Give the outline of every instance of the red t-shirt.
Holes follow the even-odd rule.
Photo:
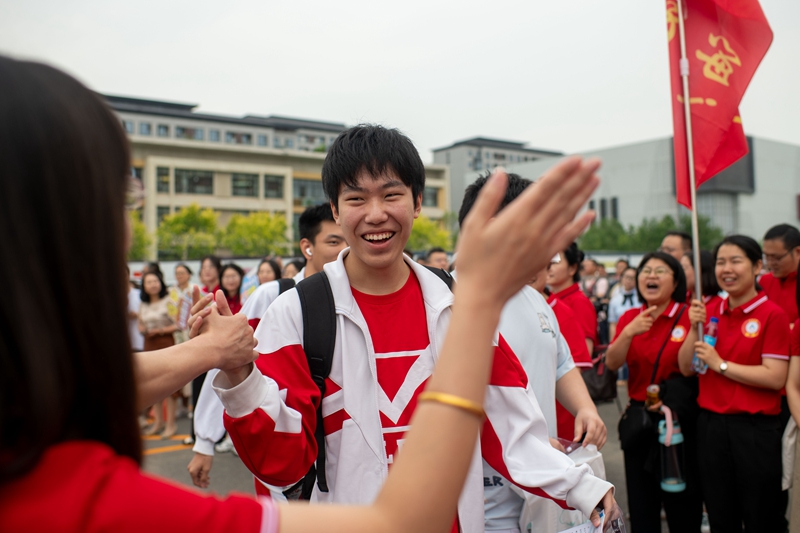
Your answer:
[[[777,304],[787,315],[790,324],[799,318],[798,314],[797,299],[797,272],[792,272],[785,278],[780,279],[775,277],[772,273],[766,273],[759,279],[759,283],[765,293],[773,303]]]
[[[597,325],[597,315],[594,306],[581,290],[579,284],[575,283],[573,285],[559,292],[551,294],[551,298],[557,298],[567,305],[572,310],[583,329],[585,338],[591,339],[596,346],[598,344]]]
[[[800,356],[800,319],[794,321],[793,326],[791,330],[790,337],[790,356]]]
[[[588,351],[582,327],[578,323],[574,312],[565,304],[557,298],[552,296],[548,299],[548,303],[553,310],[559,324],[560,330],[566,341],[571,353],[575,366],[582,368],[591,368],[592,364],[592,358]]]
[[[723,360],[745,365],[760,365],[764,358],[789,360],[789,323],[785,313],[761,291],[750,301],[731,310],[727,298],[717,305],[707,307],[708,320],[715,316],[720,321],[716,349]],[[780,413],[781,391],[741,384],[710,369],[705,374],[699,375],[699,390],[698,403],[700,407],[720,414],[737,414],[741,413],[775,415]]]
[[[231,297],[225,292],[225,297],[232,314],[236,314],[240,311],[242,307],[241,298],[239,294],[234,295],[236,296]]]
[[[94,441],[71,441],[49,447],[31,472],[0,487],[0,529],[5,533],[71,533],[164,531],[243,532],[277,531],[277,521],[269,528],[261,529],[262,515],[267,518],[272,505],[264,507],[255,498],[235,495],[222,500],[214,496],[207,496],[143,473],[132,459],[118,455],[107,445]]]
[[[417,396],[424,390],[427,379],[416,387],[410,384],[420,382],[415,376],[431,374],[434,364],[427,327],[426,313],[420,285],[416,276],[411,270],[407,281],[400,290],[392,294],[376,296],[363,293],[351,287],[353,296],[367,324],[375,353],[377,381],[381,389],[379,393],[380,416],[388,465],[392,464],[395,456],[403,441],[417,403]],[[456,519],[452,532],[458,532],[458,524]]]
[[[629,369],[628,391],[630,398],[639,401],[646,401],[646,387],[653,383],[651,379],[658,352],[664,345],[654,383],[658,384],[670,378],[681,374],[678,362],[678,352],[686,338],[691,323],[686,309],[676,323],[677,315],[685,304],[672,301],[663,313],[655,319],[649,331],[633,337],[625,359]],[[624,313],[618,322],[613,345],[627,325],[631,323],[637,316],[649,307],[645,304],[638,308],[631,309]]]

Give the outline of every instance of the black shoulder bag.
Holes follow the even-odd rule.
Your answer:
[[[655,434],[656,428],[650,413],[643,403],[629,403],[619,422],[618,426],[620,445],[623,451],[632,450],[648,443],[649,439]],[[650,384],[655,383],[661,356],[671,337],[667,335],[657,355],[651,377]],[[679,312],[672,326],[669,331],[671,332],[677,324],[686,308],[685,304]]]

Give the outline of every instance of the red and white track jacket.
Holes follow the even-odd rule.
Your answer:
[[[214,377],[213,386],[225,406],[224,422],[245,465],[267,485],[289,487],[301,479],[316,459],[317,449],[314,433],[320,393],[310,376],[302,344],[303,335],[302,312],[297,291],[287,291],[269,307],[256,332],[260,355],[253,373],[240,384],[232,388],[223,372]],[[389,471],[380,417],[402,412],[408,395],[398,393],[391,403],[377,384],[375,354],[367,325],[353,297],[343,260],[350,249],[345,249],[336,262],[325,265],[335,301],[337,330],[332,368],[322,406],[325,427],[328,493],[321,493],[316,487],[311,501],[347,504],[368,504],[375,499]],[[484,532],[482,457],[506,478],[529,492],[555,500],[560,505],[578,508],[588,516],[612,485],[593,476],[588,466],[577,466],[565,455],[550,446],[545,420],[517,357],[500,336],[485,402],[487,418],[459,503],[459,520],[464,533]],[[426,311],[431,353],[437,360],[451,316],[452,292],[435,274],[405,258],[420,282]],[[424,372],[409,372],[403,387],[414,390],[430,376],[432,368]],[[424,490],[425,479],[420,480],[420,490]]]

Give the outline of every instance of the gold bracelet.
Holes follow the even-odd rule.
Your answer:
[[[417,399],[418,402],[429,401],[437,402],[464,410],[476,416],[481,419],[485,417],[485,412],[481,405],[475,402],[453,395],[447,393],[430,391],[425,391],[420,393]]]

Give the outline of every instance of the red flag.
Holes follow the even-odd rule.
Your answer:
[[[697,187],[747,154],[748,149],[738,108],[745,91],[755,71],[772,42],[773,34],[757,0],[684,0],[683,8],[687,58],[689,65],[689,94],[690,98],[696,183]],[[671,81],[671,95],[673,111],[676,194],[678,203],[691,209],[691,200],[682,83],[680,72],[680,42],[677,0],[667,0],[667,19]]]

